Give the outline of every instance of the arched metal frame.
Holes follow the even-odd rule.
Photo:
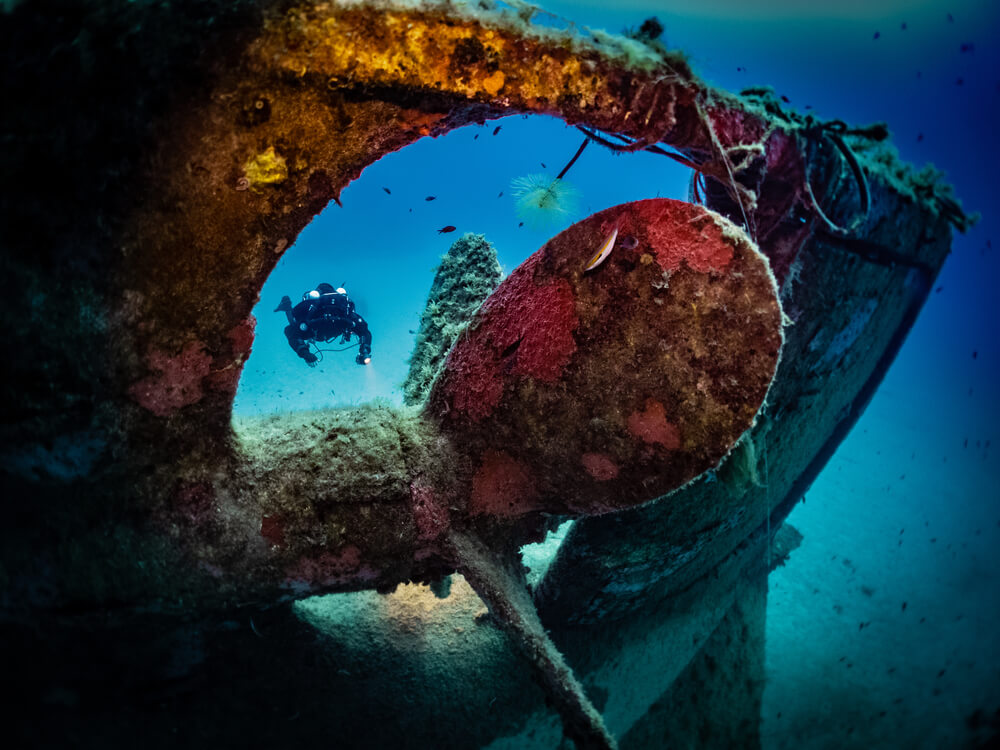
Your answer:
[[[539,610],[579,675],[596,674],[608,658],[585,645],[595,633],[628,627],[636,644],[651,632],[653,617],[702,589],[710,572],[739,581],[768,518],[785,516],[864,407],[915,317],[950,246],[950,224],[964,229],[965,219],[934,179],[908,173],[883,153],[860,159],[869,186],[870,210],[851,238],[824,234],[808,203],[842,226],[857,213],[854,178],[835,151],[816,143],[808,171],[804,165],[806,124],[759,91],[739,98],[709,88],[692,75],[682,58],[634,40],[560,31],[531,24],[532,9],[519,5],[505,9],[387,3],[247,3],[225,16],[233,29],[213,28],[213,18],[190,9],[185,41],[170,52],[188,55],[198,81],[158,80],[163,106],[141,130],[120,134],[129,144],[125,183],[109,165],[99,175],[103,201],[91,216],[67,202],[69,221],[96,226],[88,232],[52,232],[36,256],[28,233],[11,232],[10,278],[30,290],[40,277],[97,310],[80,339],[95,346],[91,362],[62,362],[54,346],[39,344],[50,356],[11,365],[12,383],[63,382],[63,392],[93,405],[86,415],[25,387],[31,407],[4,436],[10,487],[25,509],[3,554],[17,593],[6,610],[43,618],[39,632],[73,632],[71,602],[88,612],[113,600],[123,606],[115,616],[143,627],[149,612],[221,611],[235,603],[273,603],[291,595],[252,540],[263,532],[252,510],[255,477],[230,429],[231,402],[254,336],[251,309],[268,274],[305,225],[371,162],[422,137],[512,113],[545,113],[643,147],[679,149],[706,177],[707,205],[747,225],[775,270],[790,321],[783,361],[766,411],[742,448],[745,470],[697,482],[679,500],[578,523],[535,597]],[[656,695],[611,716],[616,732],[632,727]],[[155,70],[162,49],[138,45],[129,52],[143,71]],[[405,562],[379,580],[382,585],[432,572]],[[86,462],[61,442],[68,426],[90,421],[78,441]],[[40,316],[27,336],[44,341],[66,331]],[[120,34],[120,48],[134,43],[126,24],[91,18]],[[31,28],[31,9],[18,9],[9,22]],[[57,90],[68,85],[52,67],[42,71]],[[719,594],[715,624],[735,599]],[[365,588],[363,578],[318,589]],[[873,144],[860,135],[847,145],[869,152]],[[31,189],[9,205],[31,207]],[[153,7],[131,11],[156,23]],[[768,457],[766,483],[754,471]],[[85,251],[73,246],[74,236],[92,243]]]

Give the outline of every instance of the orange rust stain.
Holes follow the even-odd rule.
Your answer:
[[[402,120],[410,130],[415,132],[422,136],[430,135],[434,129],[446,116],[445,114],[426,113],[420,110],[406,109],[399,114]]]

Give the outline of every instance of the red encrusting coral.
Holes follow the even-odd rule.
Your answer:
[[[536,253],[518,268],[490,297],[484,305],[479,326],[473,335],[458,342],[449,357],[447,394],[454,410],[477,422],[491,414],[502,397],[505,378],[514,375],[528,376],[547,382],[557,382],[576,349],[573,333],[579,324],[572,287],[565,278],[549,279],[537,284],[534,276],[542,254]]]
[[[349,544],[337,553],[323,552],[313,557],[303,557],[285,570],[286,586],[293,589],[306,589],[332,585],[360,577],[361,553],[360,548]]]
[[[726,106],[706,107],[705,113],[711,123],[714,133],[724,147],[732,147],[738,145],[752,145],[761,142],[767,133],[764,122],[757,115]]]
[[[143,407],[159,417],[169,416],[181,408],[199,401],[204,395],[202,380],[210,373],[212,360],[201,342],[193,341],[187,344],[179,354],[172,356],[159,349],[153,349],[147,356],[148,369],[159,372],[134,383],[129,390],[130,396]]]
[[[235,395],[244,364],[249,356],[253,344],[256,319],[252,315],[226,333],[231,345],[231,355],[217,357],[212,369],[207,378],[208,385],[212,390]]]
[[[418,539],[422,542],[428,542],[436,540],[446,532],[450,525],[450,519],[448,511],[445,505],[441,503],[433,489],[419,480],[414,480],[410,485],[410,500],[415,523],[417,527]]]
[[[242,370],[243,362],[232,362],[218,370],[213,370],[206,379],[207,386],[214,391],[235,395]]]
[[[633,436],[646,442],[658,444],[669,450],[677,450],[681,444],[679,431],[677,426],[667,421],[665,408],[663,404],[653,399],[647,399],[644,411],[636,411],[629,415],[627,422],[628,430]]]
[[[465,340],[459,342],[448,356],[449,378],[446,393],[453,411],[477,422],[489,416],[499,402],[503,393],[503,382],[499,368],[499,358],[482,338],[477,337],[475,341]]]
[[[612,458],[605,454],[601,453],[586,453],[581,456],[581,462],[587,472],[597,481],[605,481],[616,478],[619,473],[619,466]]]
[[[674,201],[645,200],[634,204],[642,222],[646,226],[654,256],[660,266],[667,271],[677,271],[684,262],[693,270],[703,273],[726,271],[734,256],[732,244],[724,240],[721,226],[707,216],[703,208]],[[678,211],[686,215],[677,217]]]
[[[485,332],[498,352],[503,352],[515,345],[512,372],[529,376],[548,382],[556,382],[577,347],[572,334],[578,325],[573,289],[565,278],[557,278],[537,287],[529,277],[518,284],[511,284],[509,290],[503,286],[495,292],[496,304],[488,304],[489,313],[485,323]]]
[[[513,517],[521,515],[534,509],[538,495],[534,480],[528,467],[505,452],[489,450],[482,453],[480,465],[472,480],[472,488],[468,510],[471,515],[489,514],[499,517]]]
[[[260,534],[268,543],[272,547],[279,547],[284,545],[285,539],[284,525],[278,516],[263,516],[261,521]]]
[[[730,166],[735,172],[740,163],[749,158],[761,165],[743,170],[743,174],[760,174],[763,178],[758,185],[746,185],[758,190],[757,205],[753,212],[755,239],[768,259],[779,286],[783,284],[800,249],[814,231],[815,219],[810,219],[802,223],[791,220],[796,204],[803,202],[802,187],[806,179],[801,136],[780,127],[769,129],[757,113],[714,105],[704,110],[721,148],[730,154]],[[709,145],[703,139],[704,128],[690,131],[698,136],[694,142],[676,141],[674,147],[702,150]],[[726,171],[716,169],[714,176],[726,183],[728,176]]]
[[[234,357],[242,361],[246,360],[250,353],[254,339],[256,323],[256,319],[252,314],[234,327],[226,334],[230,340]]]

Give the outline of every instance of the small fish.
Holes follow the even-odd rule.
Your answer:
[[[781,95],[781,100],[786,103],[790,103],[790,99],[786,96],[785,95]]]
[[[962,43],[960,47],[960,52],[963,53],[974,52],[974,45],[971,43]]]
[[[923,141],[924,137],[924,134],[922,133],[918,133],[916,138],[917,142],[919,142]]]
[[[500,132],[502,126],[497,126],[494,130],[492,134],[493,135],[495,136],[496,135]]]
[[[545,163],[544,162],[540,162],[542,168],[545,169],[547,168]]]
[[[383,189],[385,193],[391,195],[391,192],[389,188],[385,187],[381,188]]]
[[[436,199],[436,196],[427,196],[425,199],[425,201],[432,201]]]
[[[880,33],[881,32],[877,31],[874,33],[873,40],[878,40],[880,37]]]
[[[610,234],[602,243],[598,250],[587,263],[584,269],[585,272],[595,269],[604,262],[614,248],[618,233],[617,225]]]
[[[474,140],[478,139],[479,135],[478,133],[474,135]]]
[[[907,30],[907,24],[906,22],[902,22],[901,25],[901,31],[903,31]]]
[[[954,21],[954,19],[951,13],[948,13],[947,16],[947,20],[949,23],[953,23]]]
[[[961,87],[964,83],[964,79],[960,77],[956,79],[955,84],[956,85]]]
[[[519,222],[518,227],[523,227],[524,223],[523,221],[521,222]]]
[[[500,191],[497,197],[498,198],[502,197],[503,195],[503,191]]]
[[[448,225],[436,231],[440,234],[449,233],[455,231],[456,227],[452,225]]]

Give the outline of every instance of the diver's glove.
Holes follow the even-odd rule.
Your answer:
[[[274,312],[290,312],[292,309],[290,297],[286,295],[282,297],[282,298],[278,306],[274,310]]]
[[[308,350],[303,351],[305,352],[300,352],[299,356],[311,367],[315,366],[318,360],[317,356]]]

